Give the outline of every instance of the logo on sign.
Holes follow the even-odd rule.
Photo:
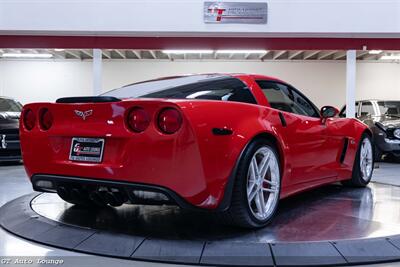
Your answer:
[[[267,18],[268,4],[264,2],[254,2],[226,2],[217,1],[213,2],[204,2],[204,23],[225,23],[248,24],[267,24]]]
[[[86,118],[92,115],[93,114],[93,110],[89,110],[85,111],[76,110],[74,111],[77,116],[83,118],[81,119],[86,120]]]

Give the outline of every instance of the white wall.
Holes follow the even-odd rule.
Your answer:
[[[70,1],[60,0],[0,0],[0,32],[14,34],[18,31],[25,34],[90,35],[162,36],[191,35],[189,34],[219,36],[223,35],[238,36],[250,35],[267,36],[326,36],[330,37],[347,36],[373,36],[380,35],[395,36],[400,30],[400,24],[398,19],[400,12],[400,2],[396,0],[254,0],[250,2],[268,2],[268,23],[264,25],[207,24],[203,22],[203,1],[197,0],[126,0],[122,1],[108,0],[74,0]]]
[[[92,94],[92,66],[91,62],[67,61],[53,62],[55,61],[22,61],[17,60],[13,61],[0,61],[0,95],[10,96],[24,103],[43,101],[53,101],[61,96],[88,95]]]
[[[119,61],[104,61],[103,63],[103,89],[107,90],[138,81],[164,76],[192,73],[232,72],[264,74],[277,77],[290,83],[302,91],[319,106],[330,104],[340,107],[345,103],[345,62],[254,62],[200,61],[185,62],[181,61],[169,62],[123,60]],[[24,103],[36,101],[53,101],[62,96],[87,95],[92,94],[92,70],[90,61],[24,61],[20,60],[10,61],[1,60],[0,65],[0,94],[13,97]],[[357,64],[357,99],[377,98],[382,99],[400,99],[400,65],[395,63],[386,63],[365,62]]]

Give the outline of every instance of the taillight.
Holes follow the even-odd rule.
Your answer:
[[[127,120],[127,124],[130,129],[135,132],[142,132],[147,129],[150,123],[150,117],[148,113],[142,108],[138,107],[134,107],[136,108],[132,108],[128,115]]]
[[[51,113],[47,108],[44,108],[40,110],[39,115],[39,123],[42,129],[45,130],[49,130],[51,127],[53,123],[53,117]]]
[[[36,121],[36,117],[34,113],[31,109],[27,109],[24,113],[23,115],[23,119],[24,127],[28,130],[30,131],[31,130],[34,128]]]
[[[157,122],[158,124],[158,128],[164,133],[168,134],[172,134],[178,131],[180,128],[182,124],[182,117],[179,111],[173,108],[165,108],[159,113]]]

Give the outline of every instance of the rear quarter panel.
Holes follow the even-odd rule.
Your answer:
[[[278,149],[281,156],[281,166],[283,171],[287,168],[283,165],[291,159],[281,134],[283,129],[279,118],[278,111],[270,108],[256,105],[232,102],[224,102],[216,101],[212,102],[194,101],[189,103],[186,102],[178,103],[185,115],[189,120],[196,136],[197,141],[203,165],[205,177],[208,177],[208,188],[214,192],[212,195],[218,195],[216,199],[222,199],[228,179],[240,157],[241,153],[253,138],[260,134],[267,133],[274,136],[278,143]],[[223,128],[232,130],[232,135],[227,135],[219,136],[212,133],[212,128]],[[214,201],[212,198],[205,201]]]

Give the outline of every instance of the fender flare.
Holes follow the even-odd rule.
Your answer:
[[[265,139],[272,139],[276,147],[281,164],[280,164],[282,169],[284,165],[284,160],[283,151],[279,142],[276,136],[269,132],[260,132],[251,138],[250,140],[244,147],[240,153],[232,170],[230,175],[229,175],[227,184],[225,186],[224,194],[223,198],[218,206],[215,211],[220,212],[227,211],[230,207],[234,185],[236,179],[236,175],[238,170],[239,164],[242,159],[244,152],[249,147],[251,143],[260,138]],[[281,171],[281,177],[283,177],[283,170]]]

